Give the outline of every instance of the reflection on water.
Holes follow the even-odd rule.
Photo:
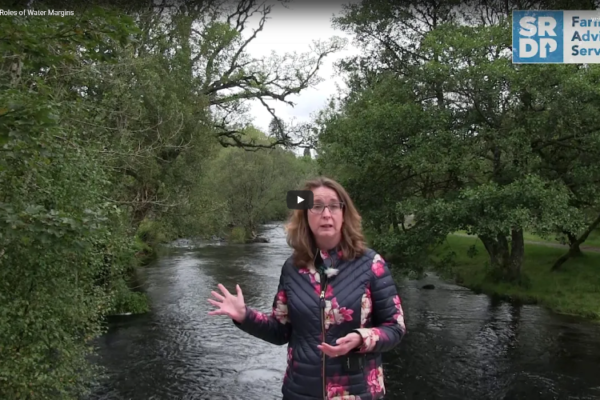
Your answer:
[[[281,226],[273,225],[265,228],[271,243],[246,245],[207,245],[192,248],[190,243],[180,242],[174,251],[154,266],[144,269],[144,278],[152,305],[152,312],[142,316],[113,318],[109,332],[97,342],[102,363],[107,369],[109,377],[90,399],[96,400],[209,399],[281,399],[280,388],[286,360],[285,348],[259,341],[233,327],[225,317],[211,317],[206,314],[212,307],[206,300],[219,282],[233,291],[237,282],[242,288],[247,304],[266,311],[271,307],[282,264],[290,254]],[[515,306],[505,303],[493,302],[489,298],[429,277],[426,282],[399,282],[409,332],[400,347],[384,356],[388,399],[528,399],[600,399],[600,327],[570,318],[553,315],[535,306]],[[421,285],[432,282],[436,285],[436,290],[421,290]]]

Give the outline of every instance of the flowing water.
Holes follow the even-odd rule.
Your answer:
[[[143,280],[152,303],[152,311],[146,315],[112,318],[108,333],[98,341],[100,363],[107,368],[108,378],[90,399],[96,400],[211,399],[281,399],[280,388],[285,367],[286,349],[263,342],[240,331],[226,318],[206,315],[212,307],[206,300],[219,282],[232,291],[239,282],[248,305],[266,311],[270,310],[283,262],[290,254],[281,225],[267,225],[263,234],[272,241],[264,244],[238,245],[206,244],[193,247],[187,240],[176,243],[173,251],[143,271]],[[488,297],[429,277],[420,281],[398,282],[409,332],[396,350],[384,355],[387,399],[512,399],[600,399],[600,326],[575,319],[556,315],[536,306],[519,306],[493,301]],[[421,287],[429,282],[435,285],[435,290],[425,290]]]

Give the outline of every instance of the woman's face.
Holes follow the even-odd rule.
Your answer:
[[[338,245],[341,239],[341,230],[344,220],[343,209],[340,203],[340,199],[335,191],[327,187],[320,187],[312,190],[314,197],[314,208],[308,210],[308,220],[309,226],[317,242],[317,245],[321,248],[331,249]]]

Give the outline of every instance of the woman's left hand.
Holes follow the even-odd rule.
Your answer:
[[[352,332],[343,337],[336,340],[337,346],[332,346],[326,343],[321,343],[323,344],[317,346],[322,352],[331,357],[343,356],[348,353],[352,350],[358,347],[362,344],[362,338],[357,332]]]

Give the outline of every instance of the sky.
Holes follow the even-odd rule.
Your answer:
[[[318,5],[308,0],[297,0],[288,4],[287,8],[278,4],[274,6],[263,29],[248,47],[248,52],[255,57],[267,56],[273,51],[281,54],[292,52],[304,53],[310,50],[311,43],[315,40],[326,40],[334,36],[348,38],[348,44],[346,49],[330,55],[325,59],[318,73],[325,80],[313,88],[306,89],[299,94],[288,98],[295,103],[295,108],[280,102],[273,102],[269,105],[274,108],[278,117],[287,122],[293,118],[296,122],[309,121],[312,114],[325,107],[330,96],[337,92],[336,84],[343,85],[342,79],[334,74],[334,63],[341,58],[354,54],[358,51],[352,44],[352,37],[339,30],[334,29],[331,25],[331,19],[334,14],[340,14],[341,6],[338,1],[324,1]],[[251,111],[254,121],[254,125],[266,133],[272,117],[262,104],[253,101]],[[258,26],[258,17],[253,27]]]

